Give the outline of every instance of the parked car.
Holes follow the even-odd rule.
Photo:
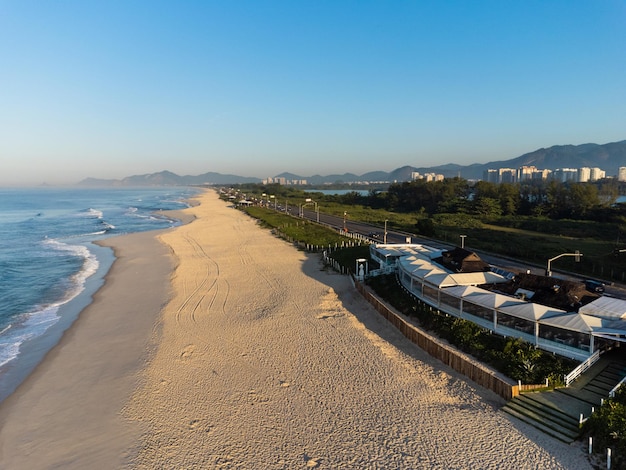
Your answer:
[[[601,282],[592,280],[585,280],[584,283],[588,291],[596,293],[600,293],[600,294],[605,292],[605,284]]]

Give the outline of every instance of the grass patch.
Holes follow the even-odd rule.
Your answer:
[[[327,248],[335,249],[347,246],[351,246],[354,242],[337,231],[308,220],[299,218],[270,209],[254,206],[241,209],[252,217],[258,219],[261,225],[272,230],[276,234],[283,238],[300,246],[304,245],[315,251]]]

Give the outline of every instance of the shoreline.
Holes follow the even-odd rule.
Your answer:
[[[20,351],[17,357],[0,367],[0,404],[11,395],[44,359],[51,349],[59,343],[66,330],[70,328],[84,310],[91,304],[93,297],[104,284],[106,276],[115,260],[112,250],[107,247],[98,245],[98,243],[89,243],[89,249],[97,257],[99,265],[97,271],[86,280],[83,291],[59,307],[58,320],[42,334],[31,339],[20,345]]]
[[[119,418],[119,413],[136,382],[136,375],[147,359],[147,352],[154,340],[153,330],[161,310],[170,295],[169,276],[174,266],[167,247],[157,240],[160,230],[122,235],[98,241],[98,245],[112,249],[115,258],[91,301],[62,333],[59,340],[32,369],[30,373],[0,405],[0,460],[3,468],[47,468],[51,461],[69,462],[72,468],[108,468],[115,462],[121,466],[120,456],[133,431]],[[150,293],[142,298],[142,315],[135,315],[134,293],[142,290]]]
[[[347,277],[323,269],[317,257],[302,253],[258,226],[256,221],[220,201],[213,190],[199,194],[199,205],[181,211],[196,221],[175,228],[108,239],[119,256],[90,305],[26,381],[0,407],[0,467],[13,468],[267,468],[510,468],[523,465],[535,468],[591,469],[580,449],[561,443],[498,412],[501,400],[438,362],[404,338],[355,291]]]
[[[96,294],[105,284],[108,275],[117,258],[115,254],[115,240],[128,236],[141,233],[152,234],[155,238],[160,231],[168,230],[189,223],[195,219],[193,215],[185,213],[183,208],[174,210],[159,210],[154,213],[177,224],[172,227],[116,235],[82,243],[97,259],[98,267],[95,273],[86,279],[83,290],[74,297],[59,307],[58,320],[47,329],[44,333],[29,340],[20,346],[20,351],[18,356],[0,367],[0,404],[6,399],[28,378],[54,347],[58,345],[66,331],[77,321],[83,311],[91,305]],[[193,206],[195,196],[191,196],[187,201],[189,207]]]

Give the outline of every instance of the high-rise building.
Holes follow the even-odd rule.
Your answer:
[[[515,183],[516,181],[517,173],[515,169],[506,168],[503,168],[499,169],[499,183]]]
[[[591,180],[591,168],[585,167],[578,169],[578,182],[587,182]]]
[[[602,169],[595,167],[597,168],[591,168],[590,173],[590,181],[597,181],[602,179],[605,178],[606,174],[604,170],[600,170]]]
[[[619,167],[618,174],[618,181],[626,181],[626,167]]]
[[[483,176],[483,180],[487,182],[494,183],[499,183],[499,170],[497,169],[488,169],[484,171]]]
[[[578,178],[578,170],[569,168],[562,168],[560,169],[556,169],[553,173],[554,179],[561,182],[577,182]]]
[[[517,176],[517,181],[521,182],[526,181],[528,181],[532,179],[535,172],[537,172],[537,168],[534,166],[523,166],[518,169]]]
[[[532,179],[535,181],[540,180],[546,180],[550,178],[552,173],[552,170],[548,169],[544,169],[542,170],[536,170],[532,175]]]

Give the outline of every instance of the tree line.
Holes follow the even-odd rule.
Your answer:
[[[386,192],[370,191],[368,195],[363,196],[356,192],[333,197],[339,202],[357,204],[399,212],[415,212],[431,215],[442,213],[464,213],[484,217],[511,216],[542,216],[554,219],[577,218],[588,220],[596,217],[606,220],[617,213],[615,203],[619,194],[619,183],[613,180],[597,183],[563,183],[555,181],[537,181],[522,183],[504,183],[498,184],[482,181],[473,182],[460,178],[450,178],[440,181],[428,182],[421,180],[391,184]]]

